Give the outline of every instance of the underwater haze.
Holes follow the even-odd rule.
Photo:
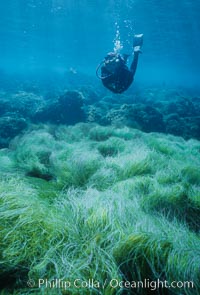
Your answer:
[[[200,26],[200,2],[196,0],[165,1],[151,0],[107,0],[80,0],[43,0],[8,0],[0,2],[0,65],[2,71],[26,73],[31,72],[44,74],[50,71],[56,72],[63,72],[72,67],[81,72],[94,75],[96,66],[104,57],[107,52],[113,50],[115,38],[119,38],[126,52],[132,53],[132,38],[134,33],[144,33],[144,42],[143,53],[138,71],[138,81],[151,82],[195,86],[199,86],[200,50],[200,40],[199,36]]]

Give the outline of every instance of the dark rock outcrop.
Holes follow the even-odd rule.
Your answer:
[[[62,95],[57,100],[52,103],[48,103],[35,114],[33,120],[35,122],[48,122],[58,124],[68,124],[72,125],[85,120],[85,116],[83,108],[84,97],[83,97],[82,93],[81,93],[77,91],[67,91]]]
[[[11,139],[18,135],[19,133],[27,127],[27,121],[22,117],[18,117],[14,115],[10,114],[8,114],[8,115],[1,118],[0,119],[0,148],[4,148],[8,146]]]

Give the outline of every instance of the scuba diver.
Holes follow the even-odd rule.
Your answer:
[[[131,64],[130,69],[128,68],[127,63],[129,55],[125,54],[122,55],[116,52],[112,52],[108,53],[104,60],[98,65],[96,72],[97,77],[101,79],[104,86],[114,93],[121,93],[128,89],[131,84],[132,84],[137,67],[139,55],[141,52],[141,47],[143,44],[143,34],[137,34],[139,35],[134,35],[133,46],[134,51],[134,55],[133,60]],[[99,70],[101,66],[101,75],[99,75]]]

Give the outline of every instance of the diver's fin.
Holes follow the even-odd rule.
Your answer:
[[[143,44],[143,34],[136,34],[135,36],[134,34],[133,43],[133,47],[135,47],[140,46],[140,48]]]

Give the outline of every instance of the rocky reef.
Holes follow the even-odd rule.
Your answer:
[[[40,123],[63,124],[72,125],[81,122],[93,122],[102,125],[109,125],[121,127],[126,126],[138,129],[147,132],[160,132],[180,136],[186,139],[195,138],[200,140],[200,95],[195,95],[185,91],[171,89],[151,88],[139,90],[133,94],[121,95],[106,95],[97,91],[91,87],[82,87],[78,90],[68,90],[52,95],[39,95],[31,92],[19,91],[17,93],[3,92],[0,93],[0,127],[0,146],[4,147],[8,146],[10,140],[25,129],[31,123],[39,124]]]

